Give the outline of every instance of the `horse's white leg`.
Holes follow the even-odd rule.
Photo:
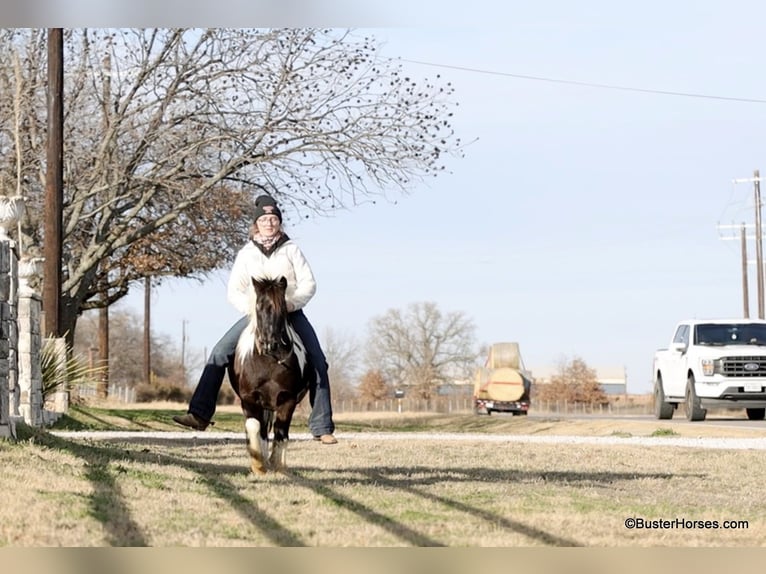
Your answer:
[[[262,475],[266,473],[265,460],[265,454],[267,451],[263,441],[260,436],[260,424],[258,420],[252,417],[245,420],[245,428],[247,439],[247,450],[251,458],[251,468],[253,473]]]
[[[286,462],[287,440],[274,440],[273,442],[270,460],[271,466],[276,470],[282,471],[286,469]]]

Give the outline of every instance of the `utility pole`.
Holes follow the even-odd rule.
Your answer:
[[[741,228],[741,247],[742,271],[743,306],[744,318],[749,318],[749,294],[748,283],[747,260],[747,246],[746,227],[745,223],[742,223]]]
[[[188,322],[186,319],[182,319],[182,329],[181,352],[181,367],[185,378],[186,374],[186,343],[187,339],[186,330],[186,326]]]
[[[624,398],[627,405],[628,395],[628,381],[627,366],[623,366],[624,378]]]
[[[151,336],[150,321],[151,299],[151,278],[146,275],[144,283],[145,283],[144,304],[144,381],[147,385],[151,383]]]
[[[101,370],[98,375],[99,379],[97,383],[97,397],[103,400],[108,398],[109,380],[109,310],[107,305],[99,309],[98,332],[98,343],[99,361],[98,365]],[[106,299],[106,292],[104,289],[103,294],[104,299]]]
[[[98,324],[99,338],[99,366],[102,370],[99,374],[99,381],[97,387],[97,396],[101,399],[108,399],[109,381],[109,362],[110,358],[109,343],[109,318],[108,273],[101,286],[101,294],[103,306],[99,310],[99,320]],[[105,72],[102,88],[104,105],[102,128],[108,134],[109,126],[109,103],[111,99],[111,59],[108,53],[103,62]]]
[[[753,233],[748,234],[748,231],[754,229],[754,224],[747,224],[743,222],[739,225],[718,225],[719,233],[720,239],[729,240],[737,239],[736,235],[726,236],[720,234],[720,230],[729,229],[733,230],[738,228],[740,231],[739,235],[741,255],[741,270],[742,282],[743,304],[744,318],[750,318],[749,305],[749,288],[748,265],[757,262],[748,259],[747,248],[747,241],[751,239],[755,240],[757,236]]]
[[[755,170],[753,180],[754,185],[755,205],[756,261],[758,308],[758,319],[764,319],[764,294],[762,240],[761,207],[760,185],[759,170]]]
[[[764,266],[762,240],[763,236],[761,212],[762,206],[760,187],[760,173],[756,168],[752,178],[743,178],[731,180],[734,184],[743,183],[753,183],[755,220],[753,236],[746,236],[746,229],[752,225],[743,223],[739,226],[742,258],[742,273],[743,307],[745,318],[749,318],[749,297],[747,267],[748,263],[747,256],[746,240],[752,237],[755,241],[756,261],[755,260],[756,272],[758,319],[764,319]],[[732,228],[736,226],[719,225],[719,230],[725,228]],[[724,239],[734,239],[734,237],[720,237]]]
[[[49,28],[47,40],[48,44],[47,71],[48,80],[47,101],[47,124],[48,130],[47,141],[46,186],[44,214],[44,262],[43,267],[44,277],[43,286],[44,336],[61,337],[61,309],[60,302],[61,286],[63,182],[63,33],[62,28]]]

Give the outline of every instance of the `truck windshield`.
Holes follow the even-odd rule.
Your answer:
[[[735,323],[725,324],[711,324],[700,324],[696,326],[694,338],[695,344],[704,345],[740,345],[745,344],[762,345],[766,345],[766,324],[739,324]]]

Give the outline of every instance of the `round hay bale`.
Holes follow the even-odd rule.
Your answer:
[[[519,369],[520,361],[519,343],[496,343],[490,348],[489,365],[489,369],[504,368]]]

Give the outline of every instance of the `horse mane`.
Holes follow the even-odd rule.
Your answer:
[[[240,368],[253,354],[256,346],[257,332],[258,298],[264,297],[272,307],[275,314],[279,316],[286,315],[287,311],[284,295],[287,283],[286,279],[282,276],[274,278],[268,277],[250,278],[256,295],[252,299],[252,305],[248,312],[249,322],[238,341],[236,352]]]
[[[253,284],[256,294],[268,297],[274,307],[274,311],[280,315],[287,312],[284,294],[287,284],[287,279],[281,276],[275,278],[269,277],[265,277],[257,279],[253,278]],[[253,304],[253,313],[255,313],[255,304]]]

